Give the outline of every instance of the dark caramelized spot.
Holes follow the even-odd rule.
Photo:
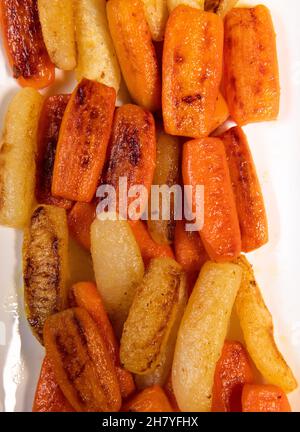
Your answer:
[[[83,86],[79,86],[79,87],[76,94],[76,104],[81,105],[83,105],[85,103],[86,93],[85,95],[85,90]]]
[[[192,104],[196,101],[201,101],[202,99],[202,95],[200,94],[193,94],[195,95],[190,95],[183,97],[182,98],[182,102],[184,102],[188,104]]]

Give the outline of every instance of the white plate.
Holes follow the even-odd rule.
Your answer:
[[[280,118],[277,122],[254,124],[245,128],[251,147],[263,189],[268,214],[270,229],[270,240],[267,246],[250,255],[265,299],[273,315],[277,341],[300,383],[300,267],[299,263],[300,251],[300,168],[300,29],[299,25],[300,7],[300,0],[261,0],[271,10],[277,34],[277,41],[281,78],[282,93]],[[0,411],[30,411],[43,354],[43,350],[31,334],[26,321],[23,305],[21,263],[21,254],[22,234],[16,231],[0,227]],[[1,125],[8,103],[19,88],[12,78],[1,45],[0,56],[0,117]],[[53,93],[70,90],[75,85],[71,74],[67,74],[67,87],[61,78],[49,92]],[[289,396],[294,411],[300,411],[300,389]],[[255,5],[259,2],[247,0],[246,5]]]

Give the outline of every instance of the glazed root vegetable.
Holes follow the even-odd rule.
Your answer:
[[[151,237],[148,231],[146,224],[142,221],[129,221],[130,226],[140,249],[141,254],[146,267],[148,265],[151,259],[156,258],[163,257],[167,257],[174,258],[174,254],[171,247],[168,245],[162,245],[155,242]]]
[[[93,81],[83,79],[73,92],[65,112],[61,125],[57,147],[54,168],[52,187],[52,193],[53,195],[77,201],[90,202],[95,194],[105,158],[107,146],[111,130],[116,97],[116,94],[114,89]]]
[[[91,227],[91,249],[93,262],[97,285],[106,309],[117,335],[120,336],[123,326],[128,314],[137,286],[141,283],[144,273],[144,266],[140,251],[131,229],[127,221],[121,220],[117,220],[118,214],[107,213],[97,217]]]
[[[51,0],[51,3],[47,0],[38,0],[38,9],[42,30],[43,38],[52,62],[60,69],[65,70],[73,70],[76,66],[76,56],[75,33],[73,6],[73,0]]]
[[[222,17],[225,17],[228,12],[235,6],[238,1],[239,0],[205,0],[204,7],[206,11],[215,13]]]
[[[154,41],[162,41],[164,37],[164,33],[166,24],[168,17],[167,0],[142,0],[144,7],[144,11],[146,19],[148,23],[151,34]]]
[[[144,6],[141,0],[109,0],[107,3],[107,13],[110,30],[123,76],[131,96],[136,103],[150,111],[157,111],[161,105],[161,84],[158,64],[154,47],[151,39],[151,35],[144,12]]]
[[[149,204],[150,214],[147,222],[149,231],[151,236],[155,242],[164,245],[173,243],[175,226],[175,206],[178,205],[175,195],[180,171],[179,163],[180,149],[178,137],[173,137],[161,131],[158,136],[156,158],[156,166],[153,181],[153,186],[159,187],[160,193],[153,196],[150,193],[149,200]],[[153,199],[156,195],[157,200]]]
[[[211,132],[215,131],[216,129],[225,123],[229,116],[229,111],[227,103],[221,93],[219,92],[217,99],[216,106],[213,118],[213,122],[211,128]]]
[[[69,95],[55,95],[45,99],[39,120],[37,145],[36,166],[36,182],[35,195],[38,203],[54,205],[67,209],[71,208],[72,202],[66,199],[58,197],[54,197],[51,192],[54,165],[57,143],[62,119],[69,99]]]
[[[35,395],[32,411],[35,412],[74,412],[73,407],[69,403],[62,392],[56,380],[51,360],[46,356],[43,361],[40,374],[39,379],[36,390]]]
[[[247,349],[256,366],[268,383],[276,385],[283,389],[286,392],[291,392],[298,386],[291,370],[276,346],[273,333],[273,324],[271,315],[264,302],[260,291],[255,279],[252,267],[245,257],[241,256],[237,261],[243,272],[242,282],[236,300],[236,310],[243,333]]]
[[[202,11],[186,6],[178,6],[170,15],[166,29],[163,56],[163,81],[162,100],[164,124],[166,132],[173,135],[186,136],[196,138],[207,136],[211,130],[213,121],[222,73],[223,39],[223,22],[217,15]]]
[[[114,88],[118,93],[121,77],[120,70],[117,58],[108,26],[106,11],[106,0],[74,0],[74,4],[76,31],[76,37],[78,57],[78,62],[76,72],[78,81],[85,78],[97,81]]]
[[[91,203],[86,203],[78,202],[74,204],[74,205],[68,214],[68,226],[71,234],[85,249],[90,250],[91,246],[90,233],[90,229],[91,225],[95,219],[96,215],[96,204],[93,200]]]
[[[115,336],[110,322],[105,310],[101,297],[95,284],[90,282],[82,282],[75,284],[72,288],[72,295],[74,299],[75,305],[84,308],[90,315],[96,323],[105,343],[110,356],[111,360],[115,367],[118,380],[122,397],[125,399],[133,393],[135,389],[134,381],[131,374],[120,366],[119,357],[119,345]]]
[[[40,89],[49,86],[54,81],[55,73],[54,65],[51,62],[44,43],[38,12],[37,0],[2,0],[0,4],[0,17],[2,33],[8,59],[12,69],[14,78],[16,78],[21,86]]]
[[[127,403],[122,407],[122,411],[137,412],[171,412],[173,411],[169,401],[162,388],[156,385],[144,390],[135,396],[132,400]]]
[[[184,184],[193,186],[193,196],[191,206],[194,212],[196,212],[196,185],[204,185],[204,223],[200,233],[206,250],[211,259],[218,262],[233,260],[239,256],[241,248],[241,240],[239,224],[234,195],[232,189],[229,171],[224,146],[221,140],[216,138],[202,138],[204,139],[190,141],[184,144],[182,169]]]
[[[291,408],[289,402],[285,393],[278,387],[271,385],[248,385],[250,384],[244,386],[242,396],[242,404],[243,412],[290,412]]]
[[[119,411],[121,404],[121,395],[116,373],[102,336],[96,324],[85,309],[79,308],[74,308],[63,311],[48,318],[44,327],[44,338],[47,356],[51,359],[56,379],[66,398],[76,411],[84,412],[91,411]]]
[[[247,138],[241,128],[235,126],[220,137],[224,144],[235,198],[241,232],[242,248],[243,252],[250,252],[266,244],[268,240],[268,225],[262,193],[251,152],[247,142]]]
[[[139,219],[147,205],[148,196],[145,196],[137,190],[132,196],[129,189],[133,186],[136,190],[139,186],[144,186],[149,194],[152,183],[155,169],[156,155],[156,141],[154,120],[152,114],[135,105],[128,104],[122,106],[116,110],[110,142],[108,149],[106,168],[102,177],[102,183],[108,185],[113,186],[116,193],[116,203],[118,211],[121,215],[130,219]],[[126,201],[124,195],[120,195],[120,179],[128,182],[124,186],[126,194],[130,195]],[[140,205],[136,209],[135,202],[139,194]],[[121,206],[119,205],[120,197],[122,202]]]
[[[250,123],[277,119],[279,109],[280,89],[276,47],[275,33],[273,28],[272,19],[268,10],[265,6],[260,5],[254,8],[235,8],[225,18],[224,74],[225,96],[229,106],[230,114],[240,126]]]
[[[164,371],[160,372],[162,383],[167,379],[170,371],[178,327],[182,316],[186,301],[186,282],[185,275],[180,265],[170,258],[156,258],[151,261],[143,280],[136,293],[123,329],[120,351],[120,359],[125,368],[136,374],[144,375],[155,371],[156,367],[160,366]]]
[[[240,342],[232,341],[225,341],[221,356],[216,366],[214,378],[214,382],[212,404],[212,412],[242,412],[241,400],[242,392],[244,384],[248,384],[254,382],[254,372],[248,355],[244,347]]]
[[[212,399],[212,392],[216,365],[220,357],[226,335],[232,308],[241,280],[242,272],[238,265],[227,263],[217,264],[208,261],[203,267],[187,305],[178,333],[172,370],[172,381],[176,399],[181,411],[211,411]]]
[[[204,8],[204,1],[206,0],[167,0],[167,3],[169,11],[172,12],[176,7],[180,5],[184,5],[203,10]]]
[[[69,240],[69,269],[70,277],[68,285],[68,292],[70,287],[76,283],[85,280],[95,281],[95,277],[93,267],[92,258],[90,252],[85,249],[74,239],[70,235]]]
[[[28,321],[34,334],[42,344],[43,340],[43,327],[47,317],[61,310],[66,306],[67,294],[67,288],[66,283],[69,275],[68,270],[68,235],[66,215],[65,210],[52,206],[46,206],[40,205],[33,211],[29,225],[24,232],[23,257],[24,290],[26,311]]]
[[[16,228],[23,228],[28,221],[30,217],[34,197],[35,177],[35,156],[37,136],[38,120],[42,104],[42,97],[36,90],[27,88],[20,91],[13,99],[10,104],[6,115],[2,141],[2,145],[0,151],[0,187],[1,191],[0,202],[0,224],[10,226]]]
[[[164,387],[164,390],[168,399],[169,400],[173,411],[178,412],[180,412],[176,399],[173,388],[172,381],[172,374],[170,374]]]

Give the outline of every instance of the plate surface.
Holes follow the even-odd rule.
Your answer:
[[[300,267],[299,263],[300,251],[300,168],[300,29],[299,25],[300,7],[300,0],[262,0],[262,3],[270,8],[276,29],[282,91],[280,116],[277,122],[255,124],[245,127],[256,164],[266,203],[270,229],[270,242],[260,250],[249,255],[252,262],[266,302],[272,312],[278,345],[287,359],[300,383]],[[34,392],[43,355],[43,350],[32,335],[27,324],[23,306],[21,259],[22,234],[17,231],[0,227],[0,411],[31,411]],[[11,78],[1,43],[0,50],[0,117],[1,125],[9,102],[18,89],[16,82]],[[53,94],[72,89],[75,82],[72,74],[60,75],[56,83],[49,91]],[[289,396],[294,411],[300,411],[300,389]],[[260,2],[247,0],[245,4],[254,5]]]

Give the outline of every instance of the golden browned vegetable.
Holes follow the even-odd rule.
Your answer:
[[[42,104],[42,97],[35,89],[25,88],[17,93],[11,102],[6,115],[4,130],[2,140],[2,146],[0,152],[0,224],[10,226],[16,228],[22,228],[29,220],[34,197],[35,179],[35,154],[37,143],[37,134],[38,120]]]
[[[167,22],[168,16],[167,0],[142,0],[144,7],[145,14],[153,40],[158,41],[163,40],[166,22]]]
[[[44,205],[39,205],[32,214],[29,226],[25,230],[24,234],[23,257],[24,290],[27,318],[33,332],[40,342],[43,342],[43,329],[45,321],[47,317],[63,309],[66,305],[67,295],[68,263],[68,233],[66,215],[65,210],[57,207]]]
[[[179,329],[176,345],[172,373],[172,381],[175,394],[180,410],[205,412],[211,410],[212,398],[212,391],[216,364],[220,357],[227,331],[232,309],[241,280],[242,272],[238,265],[229,263],[216,264],[208,261],[202,268],[190,298]]]
[[[235,6],[238,1],[239,0],[205,0],[204,5],[204,7],[205,11],[212,12],[217,14],[223,17]]]
[[[185,5],[203,10],[204,8],[204,1],[206,0],[167,0],[167,5],[170,12],[178,6],[181,5]]]
[[[125,368],[137,374],[147,374],[155,371],[156,366],[165,368],[162,379],[163,381],[167,378],[170,366],[170,354],[172,357],[172,352],[167,354],[165,350],[173,351],[178,327],[180,322],[186,300],[186,281],[185,274],[180,265],[170,258],[156,258],[151,261],[146,274],[136,293],[126,321],[124,327],[121,341],[120,354],[121,362]]]
[[[278,349],[274,339],[272,317],[268,309],[265,304],[255,278],[253,270],[246,257],[242,256],[236,261],[243,271],[242,282],[236,300],[236,309],[245,340],[248,351],[257,368],[269,383],[280,387],[286,392],[291,392],[298,386],[291,370]]]

